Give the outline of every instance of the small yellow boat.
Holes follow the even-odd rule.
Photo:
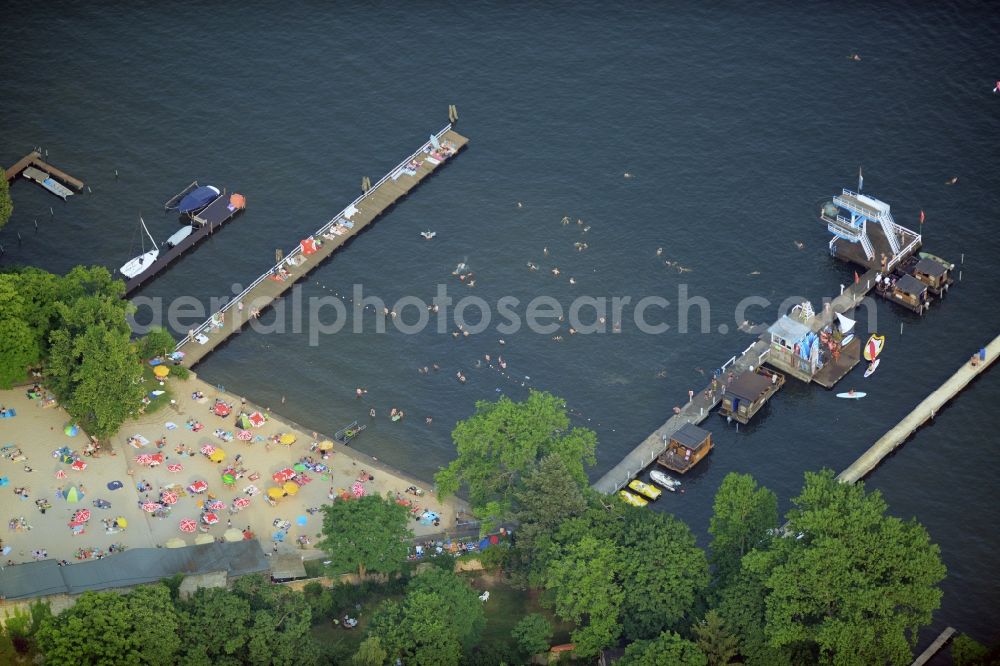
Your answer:
[[[637,479],[634,479],[628,484],[628,488],[648,499],[654,501],[658,499],[662,493],[660,489],[645,483]]]
[[[618,494],[623,501],[633,506],[639,507],[643,507],[647,505],[648,501],[636,495],[625,490],[620,490]]]

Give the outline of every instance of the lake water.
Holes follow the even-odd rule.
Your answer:
[[[517,400],[532,386],[561,396],[600,439],[595,479],[667,418],[708,373],[753,340],[736,330],[736,303],[752,294],[772,301],[746,317],[771,322],[781,300],[794,294],[818,303],[852,278],[854,269],[829,257],[818,207],[865,170],[865,190],[891,203],[897,222],[914,228],[923,209],[926,249],[962,265],[963,281],[923,320],[880,301],[876,326],[888,339],[878,374],[844,380],[870,396],[847,404],[820,388],[791,382],[750,427],[737,431],[715,415],[708,421],[718,449],[685,482],[688,493],[658,502],[690,523],[704,544],[714,491],[728,471],[748,472],[778,493],[785,509],[808,469],[845,467],[998,331],[998,96],[989,93],[1000,73],[1000,16],[980,5],[950,2],[930,6],[749,3],[715,12],[699,3],[643,3],[610,11],[605,3],[575,2],[544,7],[529,3],[423,3],[411,6],[293,6],[177,3],[129,8],[53,3],[23,7],[0,25],[5,55],[0,158],[8,165],[39,144],[52,163],[87,182],[92,191],[63,203],[31,183],[14,185],[15,217],[0,234],[4,264],[27,262],[59,273],[83,262],[115,267],[139,252],[138,215],[161,240],[177,228],[160,204],[195,178],[245,193],[247,212],[140,292],[148,298],[229,296],[272,265],[276,247],[288,251],[355,197],[363,175],[376,179],[447,122],[447,105],[456,103],[470,147],[302,283],[302,297],[350,294],[354,284],[390,303],[408,294],[429,299],[443,283],[456,299],[552,296],[567,307],[576,296],[662,296],[675,303],[682,285],[711,304],[711,333],[677,333],[675,307],[661,317],[675,327],[661,336],[642,333],[626,318],[620,334],[586,335],[488,332],[459,339],[438,332],[329,335],[311,347],[307,332],[266,335],[245,331],[198,366],[200,375],[327,434],[376,408],[380,414],[356,446],[425,479],[453,456],[450,426],[501,391]],[[997,640],[997,495],[990,471],[1000,463],[994,424],[1000,381],[994,373],[978,381],[873,474],[867,485],[882,490],[896,515],[920,519],[940,546],[949,571],[943,605],[922,641],[949,624],[982,640]],[[450,274],[464,260],[476,274],[472,291]],[[501,353],[509,365],[504,374],[475,362]],[[400,424],[385,418],[393,405],[409,413]],[[431,243],[417,235],[424,228],[438,231]],[[434,363],[442,369],[422,376],[416,369]]]

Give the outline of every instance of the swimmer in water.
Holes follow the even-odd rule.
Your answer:
[[[549,254],[548,248],[547,247],[543,247],[543,254],[544,256],[548,256]]]
[[[564,216],[561,221],[561,224],[565,226],[569,224],[570,220],[568,216]]]
[[[804,247],[804,243],[800,241],[796,240],[797,241],[793,241],[794,245],[798,248],[796,249],[802,250]]]
[[[505,345],[505,340],[501,338],[502,339],[498,339],[498,343],[501,345]]]
[[[576,283],[575,278],[571,277],[569,278],[569,282],[571,285],[575,285]]]
[[[663,252],[663,248],[662,247],[658,247],[656,251],[656,255],[657,257],[661,256]]]
[[[560,274],[560,270],[557,268],[553,268],[551,271],[554,276],[558,276]]]
[[[633,177],[633,175],[631,172],[626,171],[623,175],[624,178],[628,179]]]
[[[956,175],[946,181],[945,185],[953,185],[957,183],[959,179]]]
[[[375,408],[371,408],[369,412],[369,414],[371,418],[375,418],[376,414],[376,412]]]
[[[517,204],[516,204],[518,208],[523,208],[523,203],[519,201],[518,200]]]
[[[848,59],[850,59],[853,61],[861,61],[862,59],[860,55],[856,53],[855,53],[848,55]]]
[[[527,266],[531,271],[537,271],[539,267],[531,262],[529,262],[528,261]]]
[[[433,365],[432,363],[432,368],[434,371],[438,371],[440,368],[439,364],[435,363]]]

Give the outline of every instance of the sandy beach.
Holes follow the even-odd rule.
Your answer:
[[[0,392],[0,405],[17,410],[14,418],[0,419],[0,446],[6,447],[0,460],[0,483],[0,517],[9,524],[1,539],[7,553],[0,562],[20,563],[37,558],[78,562],[81,549],[93,556],[121,543],[128,548],[156,547],[178,538],[189,546],[198,538],[221,538],[230,527],[252,532],[268,553],[299,553],[306,557],[317,556],[314,546],[297,543],[301,536],[315,544],[322,525],[321,513],[309,514],[305,509],[329,503],[329,494],[350,493],[360,478],[365,494],[393,495],[412,502],[414,519],[409,525],[416,536],[440,533],[455,526],[457,512],[469,510],[459,499],[438,502],[423,482],[384,467],[377,460],[337,443],[324,460],[322,451],[309,449],[333,435],[305,432],[271,413],[263,425],[249,429],[254,439],[225,441],[212,434],[218,429],[237,434],[235,419],[242,408],[249,413],[259,409],[253,405],[241,406],[241,398],[219,390],[193,375],[189,380],[166,379],[176,402],[124,424],[111,443],[112,451],[102,450],[98,456],[82,455],[89,441],[83,432],[71,437],[63,431],[70,418],[59,406],[41,407],[41,400],[28,398],[24,387]],[[286,486],[271,478],[277,472],[297,466],[296,481],[286,488],[293,493],[274,499],[274,507],[264,498],[270,489]],[[154,514],[143,509],[143,502],[158,502],[164,489],[176,490],[177,502]],[[56,455],[61,447],[69,447],[87,467],[79,471]],[[209,526],[202,518],[206,503],[218,502],[217,522]],[[231,416],[219,417],[212,412],[217,397],[234,406]],[[201,452],[207,444],[223,451],[226,457],[217,463]],[[164,462],[151,467],[137,462],[138,456],[159,454]],[[74,529],[69,524],[81,509],[89,511],[90,519]],[[281,434],[292,435],[296,441],[289,445],[270,443],[271,438]],[[241,471],[228,487],[221,475],[231,466]],[[427,510],[440,515],[439,525],[416,519]],[[182,532],[181,522],[191,520],[197,525],[194,532]],[[137,448],[129,440],[137,434],[150,442]],[[205,426],[196,433],[186,426],[190,418]],[[194,494],[189,487],[202,480],[208,489]],[[246,508],[235,509],[233,502],[240,497],[250,501]],[[412,485],[427,491],[421,497],[405,491]],[[72,486],[82,495],[75,501],[66,500]],[[52,507],[42,511],[35,501],[44,499]],[[95,499],[110,503],[109,509],[95,506]],[[200,402],[191,398],[198,390],[206,396]],[[125,519],[125,530],[114,525],[118,518]],[[279,543],[272,538],[278,531],[285,531]],[[249,486],[257,487],[258,494],[247,494]],[[23,487],[26,498],[14,493]],[[305,469],[300,461],[310,455]],[[140,483],[151,489],[140,492]],[[116,480],[122,487],[110,488]]]

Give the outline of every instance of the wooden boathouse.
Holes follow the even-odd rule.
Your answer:
[[[312,234],[300,236],[302,240],[286,255],[205,321],[194,328],[176,346],[175,351],[183,354],[183,364],[191,368],[269,306],[349,240],[361,232],[465,146],[469,140],[456,132],[450,123],[438,132],[325,224]]]
[[[930,308],[930,299],[928,286],[908,273],[900,276],[894,275],[885,277],[878,283],[876,292],[883,298],[898,304],[922,316]]]
[[[683,474],[687,472],[706,456],[712,448],[711,433],[691,423],[687,423],[669,437],[666,450],[657,457],[657,463],[662,466],[673,471]]]
[[[780,372],[759,368],[755,371],[743,373],[724,388],[719,413],[726,418],[730,418],[746,425],[752,418],[784,384],[786,378]]]
[[[934,296],[941,298],[953,282],[950,272],[951,268],[940,262],[932,259],[923,258],[910,267],[903,265],[903,271],[911,274],[918,280],[927,285],[929,290]]]

